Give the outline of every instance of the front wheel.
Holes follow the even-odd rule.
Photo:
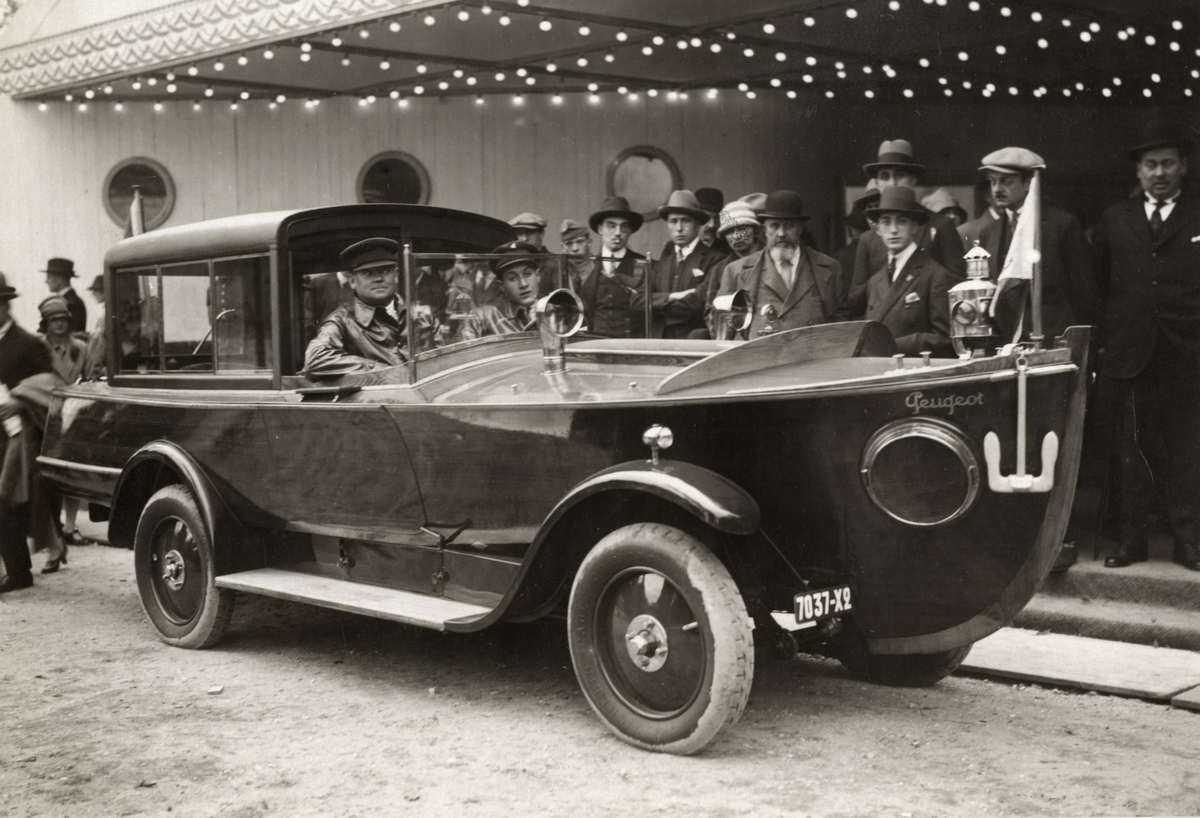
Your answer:
[[[696,753],[708,745],[723,728],[738,722],[749,698],[754,669],[753,626],[741,596],[724,565],[701,542],[681,530],[661,524],[642,523],[622,527],[605,536],[587,555],[575,576],[568,607],[569,646],[577,680],[594,711],[619,738],[644,749],[682,754]]]
[[[134,540],[135,573],[143,609],[162,639],[169,644],[187,648],[203,648],[215,644],[223,635],[232,614],[233,592],[215,587],[215,565],[213,544],[203,518],[190,491],[181,484],[165,486],[154,494],[146,504],[139,519]]]

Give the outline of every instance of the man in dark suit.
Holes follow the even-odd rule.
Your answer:
[[[892,332],[898,352],[911,356],[927,351],[939,356],[954,356],[950,338],[948,289],[953,285],[952,275],[928,255],[918,253],[916,240],[929,216],[929,211],[918,202],[912,188],[891,186],[883,191],[878,205],[868,210],[867,215],[877,223],[876,231],[888,250],[887,262],[868,282],[867,319],[881,322]]]
[[[781,189],[769,195],[758,217],[763,225],[766,248],[730,263],[722,274],[719,295],[726,295],[741,289],[750,293],[754,314],[748,333],[749,337],[779,331],[845,319],[839,284],[840,269],[836,260],[802,244],[801,238],[806,219],[799,193]]]
[[[66,301],[71,314],[70,329],[71,333],[85,333],[87,329],[86,308],[82,300],[71,286],[71,279],[76,276],[72,260],[59,257],[49,258],[46,268],[42,271],[46,274],[47,285],[51,294],[60,296]]]
[[[915,161],[911,144],[906,140],[884,140],[880,146],[876,162],[863,165],[864,172],[876,181],[881,191],[893,186],[916,187],[925,167]],[[964,249],[954,223],[944,216],[931,213],[916,241],[918,252],[928,254],[958,280],[965,275]],[[855,267],[846,299],[846,307],[850,317],[860,317],[865,313],[867,283],[871,276],[886,263],[888,252],[878,234],[868,234],[859,243],[855,260]]]
[[[703,319],[710,280],[718,276],[730,258],[715,247],[706,245],[701,240],[700,229],[710,218],[690,190],[678,190],[671,193],[666,204],[658,208],[658,214],[666,223],[671,242],[664,256],[652,263],[650,293],[652,316],[651,337],[672,338],[688,338],[689,334],[704,327]],[[644,309],[644,299],[640,294],[634,301],[635,308]]]
[[[0,403],[0,415],[4,420],[4,430],[0,436],[0,557],[4,562],[5,576],[0,582],[0,594],[32,586],[31,560],[26,540],[30,526],[29,476],[21,465],[21,459],[11,448],[24,445],[28,433],[22,431],[21,410],[9,393],[22,381],[33,375],[51,371],[49,350],[37,337],[24,330],[13,321],[10,314],[10,302],[17,294],[0,273],[0,380],[5,390],[4,401]]]
[[[1067,212],[1042,202],[1040,206],[1040,264],[1043,336],[1049,343],[1071,325],[1095,323],[1096,288],[1090,260],[1090,252],[1082,228],[1076,218]],[[996,280],[1002,268],[1016,225],[1025,206],[1034,171],[1046,167],[1042,157],[1024,148],[1006,147],[983,156],[980,171],[987,177],[996,218],[980,230],[980,244],[990,253],[991,279]],[[1022,337],[1030,337],[1032,322],[1028,282],[1017,281],[1004,288],[995,316],[1000,337],[1006,341],[1012,339],[1019,323],[1022,327]]]
[[[644,337],[646,329],[642,311],[635,309],[634,300],[644,285],[644,273],[638,263],[646,258],[627,247],[630,236],[642,226],[643,216],[631,210],[625,197],[611,197],[603,202],[598,210],[589,217],[589,226],[601,239],[601,254],[582,281],[580,296],[583,301],[586,325],[591,332],[610,337]]]
[[[1106,209],[1094,234],[1094,258],[1103,300],[1100,327],[1101,360],[1097,402],[1109,420],[1113,441],[1120,527],[1118,549],[1104,561],[1107,567],[1121,567],[1147,558],[1146,529],[1150,482],[1158,483],[1175,539],[1174,560],[1191,570],[1200,570],[1200,550],[1197,546],[1197,504],[1200,500],[1200,414],[1200,285],[1200,202],[1182,187],[1193,145],[1186,130],[1170,123],[1150,122],[1140,143],[1128,152],[1136,167],[1141,194]]]

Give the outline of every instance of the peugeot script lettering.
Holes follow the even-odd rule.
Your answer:
[[[947,410],[947,415],[953,415],[955,410],[960,407],[981,406],[984,402],[984,396],[981,391],[971,395],[956,394],[937,397],[925,397],[922,391],[909,392],[905,399],[905,405],[912,410],[912,414],[918,414],[923,411],[934,410]]]

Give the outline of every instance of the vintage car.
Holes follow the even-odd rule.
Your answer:
[[[302,374],[305,347],[321,318],[346,295],[339,281],[338,251],[363,237],[388,236],[404,244],[401,292],[408,305],[444,309],[439,284],[452,264],[479,275],[488,250],[512,237],[506,224],[485,217],[428,206],[360,205],[241,216],[164,229],[120,241],[105,256],[109,356],[107,380],[67,386],[54,397],[39,464],[46,478],[108,519],[110,541],[134,549],[137,585],[146,614],[163,641],[185,648],[210,647],[223,635],[237,593],[263,594],[445,631],[480,631],[497,623],[564,614],[570,651],[581,690],[604,723],[631,745],[676,753],[698,752],[744,712],[753,681],[756,647],[789,640],[839,658],[853,671],[886,684],[931,684],[955,669],[975,641],[1013,620],[1052,565],[1066,526],[1079,460],[1087,328],[1070,329],[1061,346],[960,359],[902,358],[884,326],[866,321],[821,325],[733,340],[600,339],[581,330],[580,301],[560,288],[538,301],[536,328],[425,349],[396,366],[315,382]],[[544,274],[565,281],[560,258]]]

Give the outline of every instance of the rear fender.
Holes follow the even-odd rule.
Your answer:
[[[132,548],[137,525],[143,508],[152,495],[162,487],[176,483],[186,486],[194,498],[214,546],[218,573],[232,571],[233,553],[226,545],[247,540],[250,534],[231,512],[212,482],[192,456],[176,444],[162,439],[143,446],[127,462],[116,484],[110,516],[109,539],[113,545]]]

